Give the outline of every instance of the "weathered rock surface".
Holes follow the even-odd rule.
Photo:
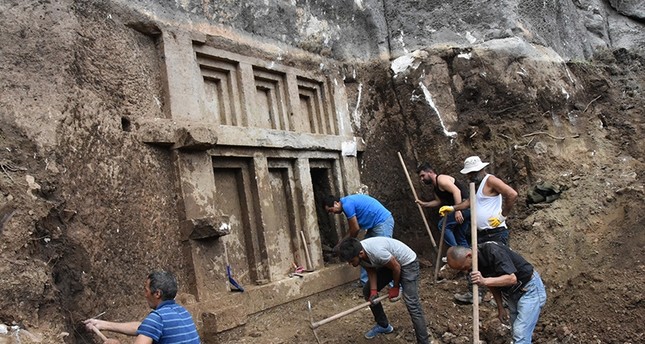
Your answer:
[[[532,43],[550,47],[565,59],[590,58],[597,50],[640,47],[645,43],[644,6],[641,0],[613,0],[608,3],[602,0],[581,0],[527,1],[505,0],[481,1],[426,1],[332,0],[294,1],[288,2],[246,1],[239,3],[194,0],[176,1],[160,1],[138,0],[135,7],[145,13],[153,13],[155,17],[182,21],[191,26],[218,25],[337,59],[370,59],[380,57],[397,57],[421,48],[437,45],[466,46],[491,40],[518,37]]]

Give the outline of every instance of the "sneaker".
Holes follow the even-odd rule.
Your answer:
[[[394,329],[389,323],[387,327],[381,327],[381,326],[377,324],[371,329],[365,333],[365,338],[368,339],[372,339],[378,335],[379,334],[387,334],[391,333],[395,330]]]
[[[472,304],[473,302],[473,296],[472,291],[470,291],[460,294],[454,294],[454,299],[459,302],[465,304]],[[480,303],[483,299],[484,294],[480,291],[479,293],[479,297]]]
[[[454,294],[454,299],[459,302],[461,303],[468,304],[472,304],[473,302],[473,295],[471,291],[466,292],[461,294]]]

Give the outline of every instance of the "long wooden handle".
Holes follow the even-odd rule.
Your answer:
[[[106,336],[101,333],[101,331],[94,326],[92,326],[92,329],[94,333],[100,337],[103,341],[107,341],[109,339]]]
[[[230,291],[232,290],[231,285],[229,279],[229,272],[228,270],[230,269],[229,260],[227,249],[227,245],[225,241],[222,239],[222,244],[224,249],[224,253],[225,263],[226,264],[225,269],[225,283],[226,291]]]
[[[443,246],[447,220],[448,215],[444,215],[443,222],[441,231],[439,247],[437,251],[437,258],[435,262],[434,280],[435,284],[437,282],[438,274],[440,267],[440,258],[441,260]]]
[[[329,317],[315,323],[311,323],[311,328],[315,329],[320,326],[350,314],[371,305],[371,301],[367,301],[363,303],[350,309]],[[388,295],[384,295],[379,297],[374,301],[380,302],[388,298]]]
[[[477,229],[477,221],[476,192],[474,183],[470,183],[470,200],[471,236],[472,258],[472,271],[478,271]],[[473,344],[479,344],[479,298],[478,285],[473,283],[472,295],[473,297]]]
[[[418,200],[417,194],[408,172],[407,167],[406,167],[400,152],[397,152],[400,161],[403,168],[410,187],[412,191],[415,201]],[[422,206],[417,203],[417,206],[422,217],[423,222],[431,240],[433,246],[436,251],[437,246],[433,237],[424,212]]]
[[[305,252],[305,257],[309,266],[308,270],[313,271],[314,269],[313,262],[309,253],[308,247],[305,236],[304,231],[300,231],[301,237]]]

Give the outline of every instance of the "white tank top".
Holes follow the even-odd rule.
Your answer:
[[[487,182],[487,179],[492,175],[487,174],[483,179],[476,193],[476,208],[477,226],[478,230],[490,229],[495,228],[489,225],[488,218],[494,217],[501,213],[502,207],[502,197],[501,193],[496,196],[488,196],[484,195],[483,190]],[[500,224],[500,227],[506,227],[505,221]]]

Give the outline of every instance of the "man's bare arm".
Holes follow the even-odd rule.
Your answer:
[[[152,338],[148,337],[144,335],[141,334],[136,337],[134,344],[152,344],[153,342]]]
[[[415,202],[423,207],[431,208],[433,207],[437,207],[441,205],[441,201],[435,194],[435,199],[434,199],[430,201],[426,202],[419,200],[420,199],[415,200]]]
[[[502,215],[506,217],[510,212],[516,201],[519,194],[511,187],[495,176],[491,175],[487,181],[487,185],[493,190],[497,193],[502,195],[503,200],[502,207]]]
[[[91,327],[95,327],[100,330],[110,331],[132,336],[138,335],[135,333],[142,322],[126,322],[126,323],[106,321],[92,318],[84,321],[85,324],[88,329],[91,329]]]
[[[386,267],[391,270],[392,270],[393,281],[394,283],[394,287],[398,287],[400,284],[400,279],[401,267],[399,263],[396,258],[392,256],[385,266]]]
[[[357,218],[356,216],[352,216],[354,217],[348,219],[348,223],[349,227],[348,236],[354,238],[356,238],[360,230],[360,227],[358,223]]]
[[[471,200],[467,199],[462,202],[453,206],[454,210],[455,211],[462,210],[470,208],[470,201]]]

